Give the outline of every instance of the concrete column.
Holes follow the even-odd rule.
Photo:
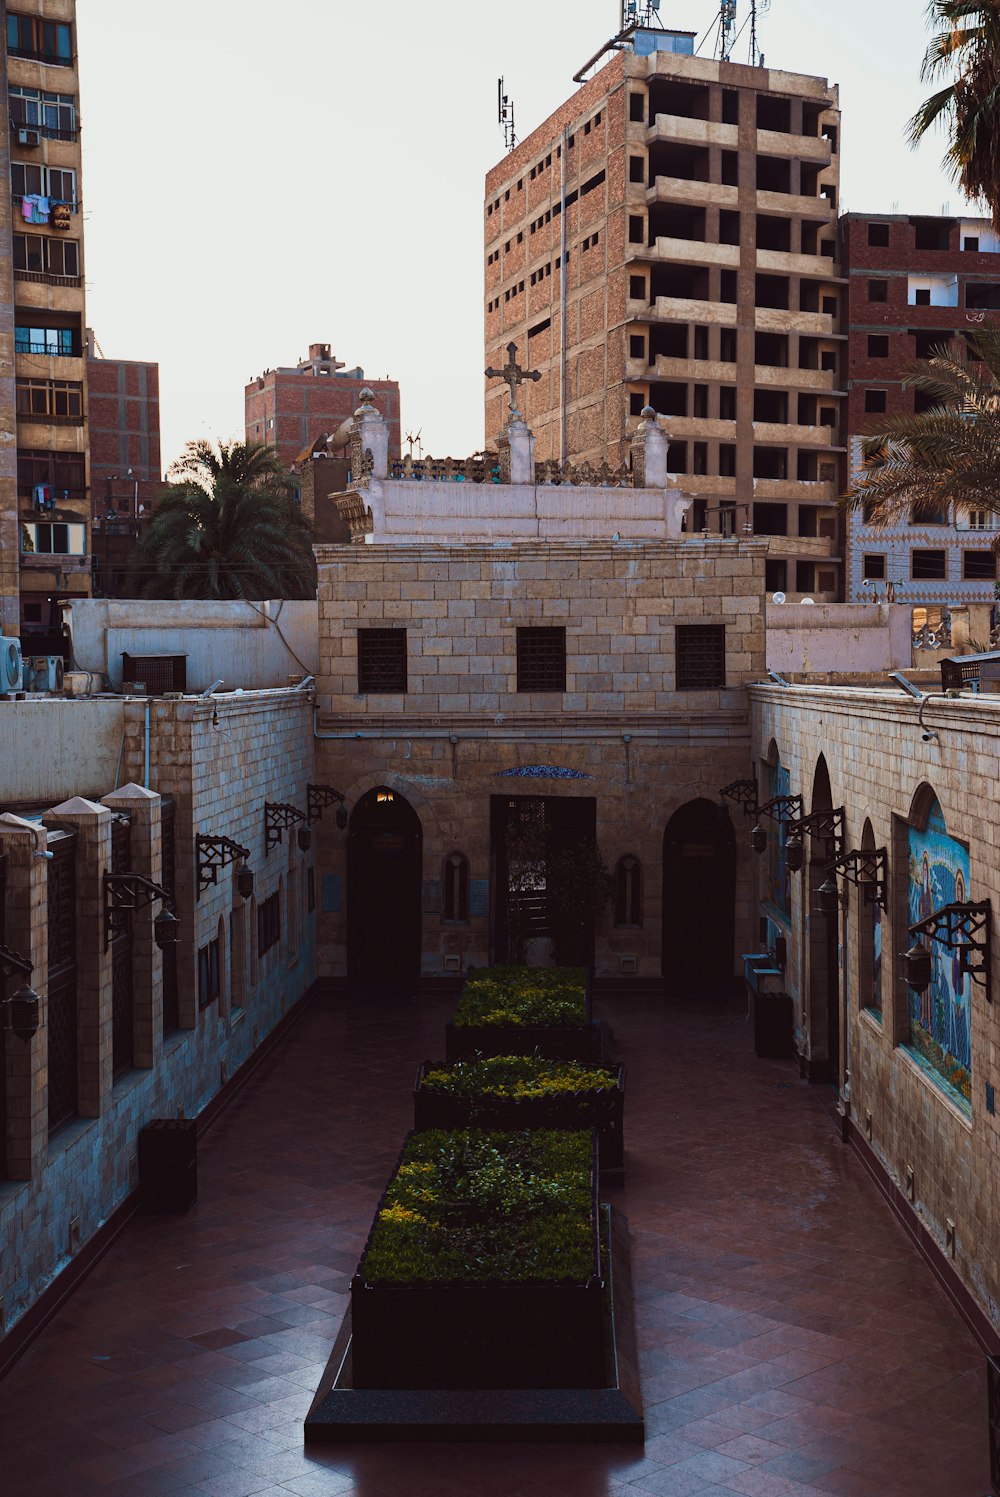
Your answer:
[[[107,808],[77,796],[48,811],[43,818],[44,825],[73,831],[77,837],[76,877],[78,1034],[79,1040],[79,1114],[84,1117],[100,1117],[112,1088],[112,954],[105,946],[103,873],[110,868],[112,813]]]
[[[35,855],[45,851],[45,833],[35,825],[11,814],[0,815],[0,850],[7,860],[5,929],[8,947],[34,964],[31,977],[14,976],[0,984],[0,997],[8,998],[26,982],[42,997],[39,1030],[27,1041],[6,1028],[3,1050],[6,1069],[7,1118],[0,1121],[6,1128],[8,1171],[12,1179],[32,1179],[41,1174],[45,1164],[47,1144],[47,974],[48,951],[46,859]],[[3,1009],[5,1028],[11,1011]]]
[[[151,1069],[158,1059],[162,1044],[162,955],[154,941],[153,920],[163,906],[157,900],[133,914],[134,1065]],[[130,784],[102,798],[102,805],[129,816],[131,824],[131,870],[158,884],[162,881],[160,795],[135,784]]]
[[[382,478],[388,477],[389,426],[373,404],[374,392],[366,386],[361,392],[361,403],[355,413],[352,434],[352,466],[354,470],[355,482],[365,451],[371,451],[373,461],[372,476]]]
[[[535,484],[535,436],[523,419],[509,419],[498,441],[501,454],[501,467],[505,467],[504,459],[505,453],[509,460],[509,482],[513,484]]]

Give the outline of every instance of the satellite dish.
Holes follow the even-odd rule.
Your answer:
[[[786,600],[786,593],[779,591],[772,594],[772,602],[775,604],[784,604]]]
[[[804,597],[801,601],[803,605],[807,605],[814,606],[816,601],[810,597]]]

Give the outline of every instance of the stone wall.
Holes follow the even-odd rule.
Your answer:
[[[932,793],[938,800],[950,836],[969,848],[969,899],[1000,907],[1000,882],[991,817],[1000,767],[1000,702],[989,698],[931,699],[924,707],[924,726],[917,722],[921,704],[894,692],[839,688],[751,687],[754,755],[762,785],[765,761],[777,753],[789,774],[791,792],[803,794],[807,813],[814,808],[814,777],[822,786],[824,764],[829,774],[831,804],[846,808],[845,847],[857,849],[870,822],[869,844],[888,849],[888,889],[882,924],[881,1016],[871,1001],[870,954],[864,947],[865,910],[860,892],[849,884],[837,926],[839,1063],[835,1074],[845,1115],[905,1198],[912,1169],[912,1211],[994,1325],[1000,1330],[1000,1128],[994,1108],[1000,1061],[1000,1031],[993,993],[971,981],[971,1100],[967,1104],[924,1062],[910,1039],[909,995],[899,954],[910,945],[908,828],[922,826]],[[823,1074],[827,1059],[828,1001],[821,959],[825,917],[808,909],[805,888],[826,875],[811,862],[817,844],[807,836],[806,869],[791,876],[791,919],[781,919],[770,904],[758,906],[789,944],[783,983],[794,998],[796,1035],[804,1070]],[[996,954],[995,918],[990,917],[991,939]]]

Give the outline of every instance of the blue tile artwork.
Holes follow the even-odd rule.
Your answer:
[[[931,985],[922,993],[910,993],[910,1046],[933,1076],[945,1083],[950,1094],[957,1097],[967,1110],[971,1107],[971,1049],[970,978],[961,971],[959,955],[937,942],[929,942],[932,955]],[[969,849],[949,836],[939,803],[934,799],[922,830],[911,826],[908,836],[908,912],[910,925],[923,920],[946,904],[971,899]]]
[[[495,777],[537,779],[577,780],[592,779],[590,775],[570,768],[548,765],[531,765],[518,767],[497,772]]]

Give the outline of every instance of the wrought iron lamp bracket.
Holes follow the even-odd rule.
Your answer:
[[[992,1002],[991,985],[991,944],[990,933],[992,914],[990,901],[946,904],[921,921],[909,926],[909,934],[915,936],[924,935],[953,951],[959,951],[960,970],[985,989],[986,998]]]
[[[0,942],[0,977],[7,978],[15,974],[29,977],[33,971],[33,963],[29,960]]]
[[[836,861],[844,856],[844,832],[845,814],[844,807],[831,810],[822,810],[800,815],[796,818],[787,820],[788,832],[805,833],[813,837],[823,837],[832,842]]]
[[[265,802],[265,855],[269,855],[273,847],[281,845],[284,831],[298,822],[307,822],[307,815],[294,806],[287,803],[277,803]]]
[[[778,795],[756,808],[758,816],[766,816],[773,821],[779,824],[796,824],[802,817],[804,803],[802,795]]]
[[[172,901],[172,897],[168,891],[144,876],[134,872],[114,873],[105,871],[104,876],[104,904],[105,950],[107,950],[113,937],[125,928],[124,916],[144,908],[156,900]]]
[[[309,784],[307,788],[307,820],[310,825],[314,822],[321,819],[324,810],[334,804],[342,804],[346,797],[332,786]]]
[[[198,879],[198,896],[206,886],[218,884],[219,870],[238,859],[244,862],[250,858],[249,850],[228,837],[198,834],[195,842]]]
[[[832,871],[840,874],[848,881],[863,891],[866,904],[876,903],[884,912],[886,905],[887,848],[872,849],[857,849],[838,858],[830,866]]]
[[[758,787],[755,779],[742,779],[733,781],[718,792],[723,800],[729,800],[738,805],[746,816],[758,815]]]

